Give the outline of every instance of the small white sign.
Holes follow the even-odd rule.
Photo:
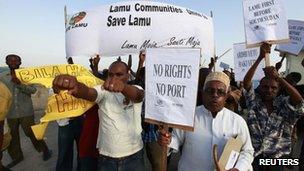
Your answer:
[[[257,47],[263,42],[267,41],[271,43],[277,43],[288,42],[289,38],[287,18],[286,17],[284,6],[282,0],[243,0],[244,21],[245,25],[246,41],[247,47]]]
[[[196,103],[200,55],[200,49],[166,49],[160,48],[158,49],[148,49],[146,55],[146,78],[145,103],[146,101],[145,110],[145,118],[148,119],[165,123],[194,128],[194,118]]]
[[[229,158],[225,167],[226,170],[228,170],[234,167],[240,154],[239,152],[232,150],[229,156]]]
[[[235,80],[238,81],[243,81],[244,77],[250,68],[254,63],[258,57],[260,52],[260,48],[259,47],[253,48],[246,48],[246,44],[244,43],[238,43],[240,44],[235,44],[233,45],[234,53],[234,66]],[[259,80],[264,77],[264,73],[262,68],[266,67],[265,66],[265,63],[261,62],[258,67],[253,78],[253,80]]]
[[[290,43],[282,44],[277,45],[276,50],[283,52],[286,52],[297,56],[300,52],[304,46],[304,21],[294,20],[288,20],[289,28]]]

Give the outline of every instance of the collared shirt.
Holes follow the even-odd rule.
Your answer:
[[[131,102],[127,105],[124,104],[125,96],[121,93],[115,93],[104,90],[100,85],[95,87],[98,95],[95,101],[99,106],[98,115],[99,113],[99,130],[97,142],[97,148],[99,149],[99,153],[103,155],[116,158],[128,156],[133,154],[139,151],[143,148],[143,143],[141,137],[142,128],[141,127],[141,112],[142,102],[136,103]]]
[[[156,125],[148,123],[144,123],[144,130],[142,134],[142,138],[144,143],[148,143],[155,142],[158,140],[158,130],[157,132],[158,128],[157,130]]]
[[[0,121],[3,121],[5,118],[7,114],[11,104],[12,96],[8,88],[1,82],[0,83]]]
[[[156,125],[150,123],[144,122],[145,116],[145,103],[143,102],[141,117],[142,117],[142,128],[143,126],[142,139],[144,143],[147,143],[156,142],[158,139],[158,129]]]
[[[268,114],[266,106],[264,105],[260,96],[251,89],[248,91],[244,90],[244,94],[246,98],[246,104],[248,108],[248,116],[247,121],[248,125],[251,135],[253,146],[255,150],[255,156],[262,154],[264,154],[268,157],[276,158],[283,157],[290,154],[291,149],[291,139],[292,129],[299,114],[303,114],[304,108],[304,102],[303,102],[295,107],[290,104],[289,97],[283,96],[276,97],[273,103],[274,111],[270,114]]]
[[[223,151],[225,145],[228,139],[232,137],[240,136],[243,143],[239,157],[235,167],[241,171],[246,171],[252,169],[251,164],[253,160],[253,155],[254,151],[252,146],[250,137],[247,125],[245,121],[242,117],[235,113],[225,108],[218,112],[214,119],[212,115],[203,105],[196,108],[194,127],[194,132],[190,132],[174,129],[172,136],[172,140],[169,146],[177,151],[181,145],[183,145],[182,154],[178,166],[178,171],[210,171],[215,169],[213,159],[213,154],[212,149],[214,144],[218,145],[219,154],[221,155]]]
[[[12,82],[11,83],[11,78],[10,71],[5,71],[0,74],[0,81],[2,81],[8,88],[12,94],[12,103],[10,107],[9,111],[6,117],[10,119],[23,117],[28,116],[30,116],[34,114],[33,104],[32,103],[31,94],[33,94],[36,92],[36,88],[34,86],[30,85],[19,84],[19,85]]]

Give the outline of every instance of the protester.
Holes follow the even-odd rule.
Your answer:
[[[302,77],[300,73],[296,72],[292,72],[288,74],[285,79],[287,82],[293,86],[295,86],[301,81]]]
[[[90,67],[94,76],[101,79],[105,81],[107,77],[108,73],[108,69],[104,69],[100,74],[99,69],[99,67],[98,67],[100,59],[100,56],[98,55],[95,56],[97,57],[91,58],[89,59],[90,65]]]
[[[37,140],[34,135],[31,129],[31,126],[34,125],[34,113],[33,106],[31,98],[31,94],[33,94],[36,92],[36,88],[30,85],[26,85],[22,84],[20,80],[16,77],[15,70],[19,68],[21,64],[21,58],[15,54],[11,54],[6,56],[6,63],[11,70],[1,73],[0,77],[0,81],[2,81],[9,89],[13,96],[12,100],[12,104],[7,115],[7,119],[10,130],[11,130],[12,138],[11,142],[8,148],[8,152],[12,159],[12,162],[7,165],[8,169],[14,166],[23,160],[23,154],[20,146],[19,129],[19,125],[21,125],[23,129],[26,136],[29,137],[36,150],[39,152],[43,151],[43,160],[47,160],[51,157],[52,153],[48,148],[44,140]]]
[[[56,166],[56,171],[64,171],[66,170],[71,171],[73,170],[74,142],[75,140],[77,147],[77,170],[80,170],[81,166],[80,167],[79,152],[78,146],[79,144],[79,139],[81,134],[83,122],[83,116],[78,116],[80,117],[70,118],[66,118],[58,120],[57,119],[58,127],[58,156]]]
[[[255,92],[251,83],[252,78],[259,64],[270,51],[271,45],[264,42],[260,48],[260,54],[258,58],[246,74],[244,78],[244,92],[246,99],[247,107],[249,111],[247,121],[251,135],[251,137],[255,151],[255,159],[253,163],[254,170],[272,170],[279,171],[284,169],[282,165],[269,166],[259,165],[259,159],[274,158],[286,158],[290,154],[291,148],[291,137],[292,127],[300,114],[303,114],[304,104],[303,99],[299,93],[295,88],[282,78],[279,75],[277,71],[274,67],[266,67],[264,70],[266,76],[261,80],[258,93]],[[278,94],[280,87],[285,89],[289,96],[278,96]]]
[[[145,122],[145,103],[143,102],[142,110],[141,114],[142,120],[142,126],[143,130],[142,134],[142,138],[148,159],[151,165],[151,167],[153,171],[157,171],[161,169],[162,167],[161,150],[162,150],[161,146],[157,143],[158,135],[158,127],[157,125]],[[130,82],[130,83],[141,86],[144,90],[145,88],[145,69],[144,65],[145,59],[145,51],[140,51],[139,58],[138,66],[135,78],[137,78],[135,80]]]
[[[251,169],[251,163],[253,160],[253,153],[254,153],[247,125],[243,118],[242,118],[237,114],[223,107],[224,106],[230,83],[228,76],[221,72],[212,72],[207,76],[203,91],[203,106],[197,106],[194,121],[194,132],[189,132],[177,129],[174,129],[171,137],[170,133],[163,130],[160,131],[161,135],[159,138],[159,143],[163,146],[168,146],[176,151],[180,150],[180,146],[183,146],[181,150],[182,152],[178,166],[178,170],[183,171],[183,170],[200,171],[204,170],[209,171],[213,170],[217,167],[213,163],[213,153],[212,151],[213,145],[217,144],[221,155],[222,152],[227,141],[230,137],[240,136],[242,143],[240,154],[235,166],[229,171],[237,171],[235,170],[243,171]]]
[[[100,74],[98,70],[98,66],[100,59],[99,55],[97,53],[96,57],[92,58],[89,59],[90,65],[90,67],[94,76],[103,80],[104,80],[106,79],[103,74]]]
[[[5,144],[4,127],[4,121],[5,119],[11,104],[12,99],[12,95],[9,89],[1,82],[0,83],[0,105],[1,103],[0,108],[0,145],[1,149],[0,154],[0,170],[3,171],[7,171],[11,170],[3,166],[1,161],[2,159],[2,153],[4,149],[3,147],[8,145]]]
[[[144,50],[141,50],[139,54],[139,60],[137,70],[135,77],[135,80],[141,80],[143,79],[139,77],[141,76],[140,74],[142,73],[138,72],[142,69],[140,68],[144,68],[144,64],[146,56],[145,52],[146,53]]]
[[[296,126],[295,124],[296,128],[296,131],[298,140],[301,141],[302,139],[302,145],[300,153],[299,151],[300,155],[296,157],[299,157],[299,163],[301,163],[299,167],[299,171],[300,171],[304,170],[304,164],[303,166],[304,160],[304,116],[303,116],[299,119],[298,120]]]
[[[67,63],[70,64],[74,64],[73,58],[72,57],[68,57],[67,59]]]
[[[70,118],[66,118],[57,120],[58,126],[58,156],[56,166],[56,171],[71,171],[73,170],[74,150],[74,141],[75,141],[77,149],[77,171],[79,171],[81,167],[80,165],[79,152],[79,141],[82,130],[84,120],[82,115],[78,117]],[[67,61],[69,65],[70,64],[74,64],[72,57],[69,57]]]
[[[96,148],[98,133],[99,126],[98,109],[98,105],[96,104],[93,106],[83,114],[84,120],[83,127],[79,141],[78,145],[79,153],[79,157],[81,169],[79,170],[83,171],[87,171],[96,170],[98,169],[98,149]],[[97,68],[94,72],[98,71],[99,56],[97,55],[98,56],[90,60],[91,65],[91,69],[95,69],[92,67],[97,66]],[[100,76],[103,77],[102,74],[96,76]]]
[[[205,80],[207,76],[211,71],[211,69],[209,68],[200,68],[199,73],[198,87],[197,98],[197,102],[196,106],[199,106],[203,104],[202,100],[201,96],[202,97],[204,82],[205,84]]]
[[[97,145],[99,152],[98,170],[144,170],[143,157],[143,143],[141,139],[141,117],[140,117],[142,101],[144,94],[143,90],[137,86],[128,85],[127,83],[129,75],[128,74],[128,66],[123,62],[117,61],[110,64],[108,77],[103,86],[97,86],[93,88],[90,88],[79,82],[77,80],[74,76],[66,75],[62,75],[56,76],[53,82],[53,88],[56,93],[63,89],[67,89],[70,94],[78,98],[82,98],[97,103],[99,107],[98,114],[99,112],[99,129]]]
[[[98,162],[98,149],[96,148],[98,133],[99,124],[98,111],[98,105],[94,104],[96,105],[93,106],[87,111],[83,114],[84,119],[83,128],[80,137],[78,145],[79,152],[80,168],[81,171],[93,171],[97,170]]]
[[[239,107],[239,102],[242,95],[241,90],[238,89],[237,84],[235,80],[234,73],[233,74],[232,69],[230,73],[228,70],[224,70],[223,72],[229,77],[230,83],[230,90],[228,94],[227,93],[227,97],[225,105],[226,108],[236,113],[240,114]]]
[[[132,55],[129,55],[128,59],[128,63],[127,63],[130,75],[129,81],[130,80],[134,80],[136,78],[136,74],[132,69]]]

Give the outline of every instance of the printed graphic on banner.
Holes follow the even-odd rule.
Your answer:
[[[148,1],[132,1],[128,2],[120,2],[109,5],[102,6],[89,10],[79,12],[69,17],[69,25],[66,30],[66,48],[67,56],[102,54],[104,56],[117,56],[135,53],[138,53],[141,49],[154,48],[175,47],[202,48],[202,55],[208,56],[212,56],[214,51],[213,24],[212,18],[192,10],[181,7],[168,4]]]
[[[285,44],[280,44],[276,46],[276,50],[280,51],[281,52],[286,52],[297,56],[303,48],[304,46],[304,21],[294,20],[288,20],[289,28],[289,32],[290,42]]]
[[[246,48],[246,44],[244,43],[238,43],[240,44],[235,44],[233,45],[234,53],[234,66],[235,80],[238,81],[243,81],[245,75],[250,68],[254,63],[258,57],[260,52],[260,48],[259,47],[253,48]],[[265,66],[265,63],[261,63],[258,67],[253,78],[253,80],[259,80],[264,77],[264,73],[262,68],[266,67]]]
[[[285,12],[284,5],[282,0],[244,0],[243,2],[244,20],[245,24],[246,42],[247,47],[257,47],[263,42],[267,41],[271,43],[285,43],[289,41],[288,26],[287,20]]]
[[[200,49],[172,49],[170,48],[166,49],[160,48],[158,49],[148,49],[146,55],[146,84],[145,97],[146,101],[145,110],[145,117],[146,121],[156,121],[162,123],[166,123],[173,127],[177,126],[181,126],[182,129],[193,130],[195,107],[196,107],[197,87],[192,85],[198,85],[198,78],[200,55]]]
[[[56,65],[40,67],[28,68],[20,69],[16,70],[16,74],[23,84],[34,84],[36,83],[41,84],[48,88],[51,88],[52,82],[56,75],[63,74],[68,74],[76,76],[77,80],[85,84],[90,87],[93,87],[97,85],[102,85],[103,81],[97,78],[91,73],[81,65],[72,65]],[[74,117],[78,116],[82,114],[91,107],[94,103],[81,99],[76,98],[68,94],[67,95],[67,91],[63,91],[59,94],[55,94],[49,97],[48,100],[45,117],[43,116],[40,121],[43,122],[47,122],[59,119],[70,117]]]

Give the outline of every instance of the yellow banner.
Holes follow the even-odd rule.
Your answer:
[[[42,140],[44,136],[46,129],[48,125],[48,122],[44,122],[46,123],[42,123],[35,125],[31,126],[31,128],[37,140]]]
[[[103,81],[97,78],[83,66],[75,64],[71,65],[67,65],[63,64],[64,65],[55,65],[38,67],[26,68],[16,70],[16,74],[22,83],[27,84],[31,84],[38,83],[43,85],[48,88],[52,88],[52,82],[55,77],[56,76],[60,74],[68,74],[77,77],[77,80],[91,87],[103,83]]]
[[[75,76],[79,82],[81,82],[90,87],[103,84],[103,81],[94,76],[94,75],[81,65],[57,65],[37,67],[29,68],[25,68],[16,70],[16,74],[19,80],[24,84],[40,84],[51,89],[53,80],[57,75],[62,74],[67,74]],[[61,94],[56,94],[49,96],[46,111],[45,109],[45,114],[40,120],[42,123],[56,120],[64,118],[76,117],[81,115],[95,104],[86,100],[76,98],[68,94],[66,90],[59,93]],[[42,139],[48,124],[44,125],[37,125],[33,130],[37,139]]]

